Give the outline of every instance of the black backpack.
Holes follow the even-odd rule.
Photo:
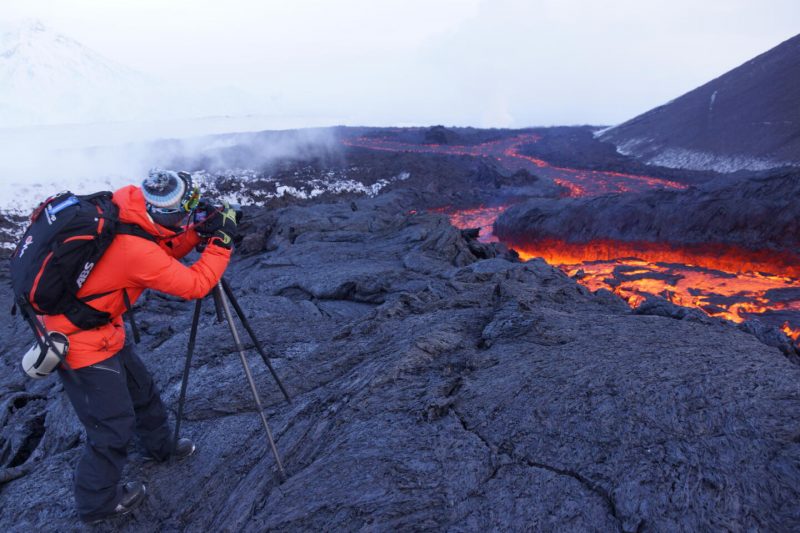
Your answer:
[[[116,234],[124,233],[152,240],[156,239],[138,226],[120,223],[118,208],[112,201],[112,192],[103,192],[82,196],[66,191],[44,200],[32,213],[29,225],[10,259],[11,281],[15,296],[15,308],[19,308],[43,350],[49,339],[46,331],[36,315],[64,315],[80,329],[90,329],[109,323],[112,318],[110,314],[93,308],[87,302],[109,293],[94,295],[83,299],[76,297],[78,292],[96,264],[113,240]],[[122,291],[133,327],[135,341],[139,340],[127,292]]]

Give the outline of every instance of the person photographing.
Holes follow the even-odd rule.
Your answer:
[[[42,317],[46,330],[63,333],[68,339],[67,363],[78,379],[61,367],[57,370],[66,394],[86,432],[86,445],[75,469],[74,494],[79,518],[87,524],[127,514],[145,498],[146,488],[141,481],[121,482],[129,444],[135,435],[150,457],[158,461],[189,457],[196,449],[191,439],[181,438],[174,447],[166,410],[152,376],[126,337],[122,314],[133,306],[146,288],[186,299],[201,299],[215,287],[229,264],[237,222],[235,211],[227,205],[217,209],[200,202],[199,190],[187,173],[154,168],[140,186],[129,185],[114,192],[112,200],[119,212],[119,222],[134,230],[116,234],[107,249],[85,279],[76,296],[95,309],[110,314],[108,323],[89,329],[80,329],[65,315],[47,315]],[[189,267],[178,261],[200,244],[205,244],[200,258]]]

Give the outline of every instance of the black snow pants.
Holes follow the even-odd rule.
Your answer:
[[[166,412],[153,379],[131,345],[127,345],[111,358],[75,371],[80,379],[79,384],[62,369],[59,373],[66,393],[86,431],[87,442],[76,469],[74,480],[74,491],[78,514],[83,520],[90,520],[112,512],[122,496],[120,480],[127,457],[127,448],[135,433],[146,451],[157,460],[167,460],[171,451],[171,436]]]

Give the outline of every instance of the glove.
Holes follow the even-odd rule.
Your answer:
[[[194,211],[192,221],[195,231],[202,237],[210,238],[221,226],[222,220],[219,214],[221,208],[215,206],[205,200],[202,199]]]
[[[198,231],[201,235],[208,236],[208,243],[227,249],[231,249],[233,245],[233,240],[236,235],[237,221],[237,212],[225,201],[221,209],[216,208],[215,213],[202,226],[206,226],[202,233]]]

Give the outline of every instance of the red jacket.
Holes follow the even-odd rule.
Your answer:
[[[58,331],[68,335],[70,343],[67,362],[75,369],[91,365],[111,357],[124,346],[125,332],[122,315],[126,310],[122,290],[126,289],[132,305],[145,289],[149,288],[187,299],[201,298],[208,294],[220,279],[229,263],[231,251],[215,245],[207,246],[199,260],[188,268],[176,260],[189,253],[201,240],[192,228],[178,235],[154,222],[147,212],[141,188],[128,186],[114,192],[113,201],[119,208],[120,221],[137,225],[157,238],[157,242],[131,235],[118,234],[96,265],[78,293],[79,298],[109,292],[111,293],[88,302],[94,308],[111,313],[111,323],[89,330],[80,330],[63,315],[43,317],[48,331]]]

